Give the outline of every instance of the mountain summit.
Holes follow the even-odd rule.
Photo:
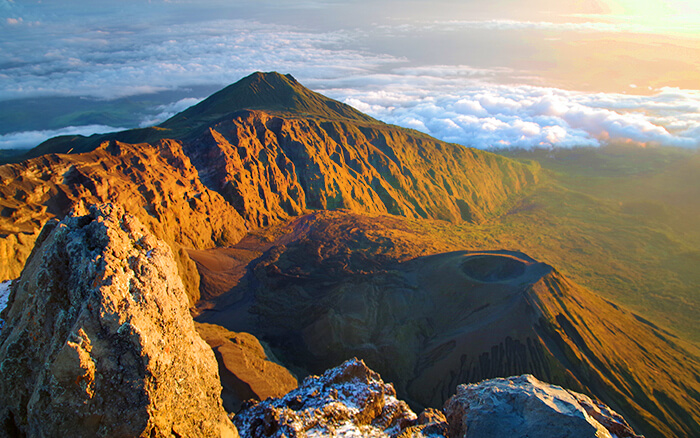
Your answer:
[[[51,153],[79,153],[92,151],[105,141],[115,140],[127,143],[153,143],[162,139],[178,139],[189,138],[210,126],[228,118],[233,118],[235,113],[245,110],[261,111],[287,118],[310,118],[318,120],[339,120],[367,125],[383,125],[383,123],[347,105],[312,91],[302,85],[290,74],[285,75],[275,72],[256,72],[217,92],[201,102],[179,113],[157,126],[133,129],[113,133],[95,134],[88,137],[80,135],[59,136],[46,141],[21,156],[13,157],[8,161],[19,161]]]
[[[260,110],[288,117],[305,117],[329,120],[342,120],[366,123],[378,123],[377,121],[346,104],[330,99],[303,86],[290,74],[283,75],[276,72],[256,72],[223,89],[201,102],[176,115],[159,126],[163,128],[179,131],[185,129],[190,129],[216,122],[239,110]]]

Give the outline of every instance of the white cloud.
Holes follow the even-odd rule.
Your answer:
[[[204,99],[192,98],[185,98],[167,105],[161,105],[155,108],[160,112],[154,116],[145,118],[140,124],[140,127],[145,127],[157,125],[178,113],[202,101]]]
[[[218,20],[200,23],[160,26],[143,29],[117,29],[91,28],[83,29],[80,36],[64,35],[54,40],[48,40],[44,37],[22,42],[9,42],[0,54],[0,64],[6,64],[0,71],[0,100],[51,95],[78,95],[109,99],[199,84],[229,84],[256,70],[291,72],[301,79],[348,76],[369,72],[380,65],[399,61],[390,56],[372,54],[342,48],[348,36],[340,32],[312,33],[298,31],[288,26],[266,25],[246,20]]]
[[[125,129],[101,125],[86,125],[84,126],[71,126],[56,130],[29,131],[25,132],[19,132],[0,135],[0,149],[27,149],[38,145],[44,141],[56,136],[67,135],[81,135],[88,136],[97,133],[103,133],[119,131]]]
[[[99,2],[83,15],[77,1],[72,8],[47,4],[34,8],[13,6],[11,16],[42,22],[42,32],[29,31],[27,26],[5,26],[0,57],[0,100],[50,96],[84,96],[105,99],[183,88],[193,85],[227,85],[257,70],[291,73],[306,86],[343,101],[381,120],[422,131],[442,139],[483,148],[513,146],[521,147],[599,145],[609,141],[617,141],[697,147],[700,139],[700,92],[664,87],[651,96],[574,92],[552,88],[520,85],[498,85],[529,74],[507,68],[478,68],[467,65],[446,65],[444,56],[434,65],[361,49],[376,29],[394,32],[445,31],[464,29],[501,30],[536,29],[554,31],[607,32],[635,30],[601,22],[563,23],[505,20],[427,22],[381,27],[368,31],[312,31],[285,25],[261,23],[252,19],[229,19],[223,14],[212,20],[211,11],[191,1],[186,18],[164,14],[163,4],[128,3],[140,13],[109,15],[121,9]],[[0,148],[34,146],[52,135],[69,133],[64,130],[12,133],[0,137]],[[191,98],[154,108],[153,115],[141,121],[141,126],[157,124],[199,100]],[[68,127],[86,134],[105,127]],[[310,0],[307,5],[314,7],[324,3]]]
[[[494,19],[487,20],[452,20],[426,21],[407,24],[393,25],[382,25],[377,28],[388,34],[399,33],[422,32],[453,32],[468,29],[499,31],[507,31],[530,30],[542,31],[600,33],[649,33],[658,31],[652,28],[627,22],[617,22],[613,23],[600,21],[571,22],[530,21],[524,20]]]
[[[328,90],[336,97],[355,107],[386,122],[420,130],[441,139],[480,148],[519,147],[555,147],[598,146],[607,142],[624,142],[689,147],[700,147],[700,118],[685,113],[700,104],[700,96],[697,92],[674,89],[666,89],[653,96],[630,96],[621,94],[581,93],[546,87],[499,85],[478,81],[466,82],[456,77],[448,86],[443,74],[435,77],[431,87],[428,76],[421,75],[418,81],[423,86],[411,88],[401,83],[397,86],[383,85],[381,90],[342,89]],[[403,82],[411,82],[407,77]]]

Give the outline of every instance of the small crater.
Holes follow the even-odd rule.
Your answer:
[[[470,277],[481,282],[498,282],[510,280],[520,277],[525,273],[526,263],[519,260],[508,257],[493,255],[481,255],[467,258],[461,265],[463,272]]]

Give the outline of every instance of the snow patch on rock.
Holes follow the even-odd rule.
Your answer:
[[[10,287],[13,280],[8,280],[0,283],[0,313],[7,307],[10,291]],[[0,317],[0,332],[4,324],[4,320]]]
[[[362,360],[352,359],[337,367],[329,370],[321,376],[312,376],[305,379],[301,386],[281,398],[271,398],[244,408],[234,419],[241,436],[252,437],[395,437],[407,428],[416,425],[418,417],[405,402],[397,399],[393,385],[384,383],[378,374],[367,367]],[[422,436],[418,430],[414,436]]]

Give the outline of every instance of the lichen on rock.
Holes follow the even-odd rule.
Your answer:
[[[53,221],[44,228],[19,280],[13,283],[8,306],[2,314],[7,323],[0,334],[0,429],[7,435],[95,437],[100,436],[208,436],[237,437],[237,433],[223,409],[220,396],[221,386],[213,353],[197,333],[188,310],[188,302],[170,247],[150,234],[138,220],[124,213],[122,207],[107,204],[81,212],[75,211],[61,222]]]

